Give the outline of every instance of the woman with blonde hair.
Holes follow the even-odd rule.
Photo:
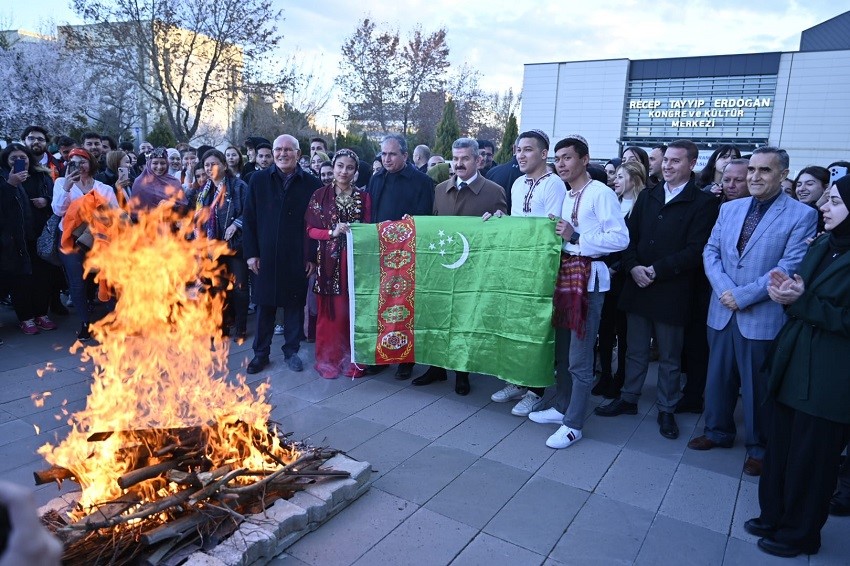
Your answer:
[[[611,277],[611,286],[605,296],[598,333],[599,339],[598,349],[601,367],[601,377],[591,393],[610,399],[617,398],[624,381],[624,376],[626,353],[626,313],[616,308],[627,274],[620,268],[620,253],[608,255],[605,261],[608,266]],[[646,170],[641,161],[624,161],[617,169],[614,178],[614,190],[621,204],[621,213],[628,218],[639,193],[646,187]],[[613,348],[616,342],[618,349],[618,362],[616,374],[612,371]]]

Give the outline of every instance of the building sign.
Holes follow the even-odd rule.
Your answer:
[[[743,118],[747,109],[756,108],[764,108],[772,106],[772,98],[767,97],[759,98],[723,98],[705,99],[707,98],[630,100],[628,104],[629,110],[646,110],[647,118],[670,120],[670,127],[715,128],[718,119],[729,118]]]
[[[655,79],[633,80],[628,83],[624,120],[623,139],[629,141],[670,138],[747,140],[753,142],[768,139],[775,95],[776,76],[754,76],[726,77],[705,77],[678,79]]]

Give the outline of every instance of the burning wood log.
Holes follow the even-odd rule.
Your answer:
[[[180,467],[199,465],[204,463],[204,459],[196,458],[184,458],[168,460],[131,471],[118,478],[117,483],[123,489],[127,489],[143,481],[154,478],[170,470]],[[199,455],[195,452],[194,456]]]
[[[35,485],[41,485],[67,479],[74,479],[75,477],[72,471],[62,467],[54,466],[45,470],[35,471],[34,476]]]

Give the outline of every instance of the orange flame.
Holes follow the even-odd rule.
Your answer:
[[[82,487],[81,506],[86,511],[95,504],[117,498],[126,492],[117,486],[117,478],[136,467],[138,455],[127,449],[152,443],[150,430],[203,426],[207,439],[206,456],[215,467],[230,463],[257,471],[279,466],[253,444],[249,427],[266,432],[272,406],[266,402],[267,382],[252,390],[239,375],[234,383],[227,380],[228,341],[220,335],[224,294],[211,292],[210,283],[221,273],[217,259],[228,252],[227,244],[197,235],[191,222],[179,220],[166,205],[141,214],[133,224],[118,211],[110,211],[86,261],[86,270],[96,271],[99,283],[113,290],[118,299],[114,311],[90,327],[98,344],[84,347],[83,359],[90,358],[95,362],[94,379],[85,409],[71,416],[72,431],[59,445],[44,444],[38,451],[52,464],[70,469]],[[265,448],[287,464],[297,457],[293,449],[281,446],[276,435],[269,435]],[[91,433],[121,432],[96,443],[88,440]],[[161,480],[146,487],[151,494],[162,489]]]

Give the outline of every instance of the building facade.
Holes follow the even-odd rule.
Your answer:
[[[578,131],[588,139],[595,160],[619,156],[624,148],[633,145],[648,148],[680,138],[692,139],[701,149],[700,167],[719,144],[736,144],[745,154],[762,145],[776,145],[790,153],[792,172],[810,164],[826,165],[836,160],[850,160],[850,11],[803,32],[800,51],[642,60],[625,59],[534,64],[525,64],[521,129],[539,128],[551,134],[553,141]]]

